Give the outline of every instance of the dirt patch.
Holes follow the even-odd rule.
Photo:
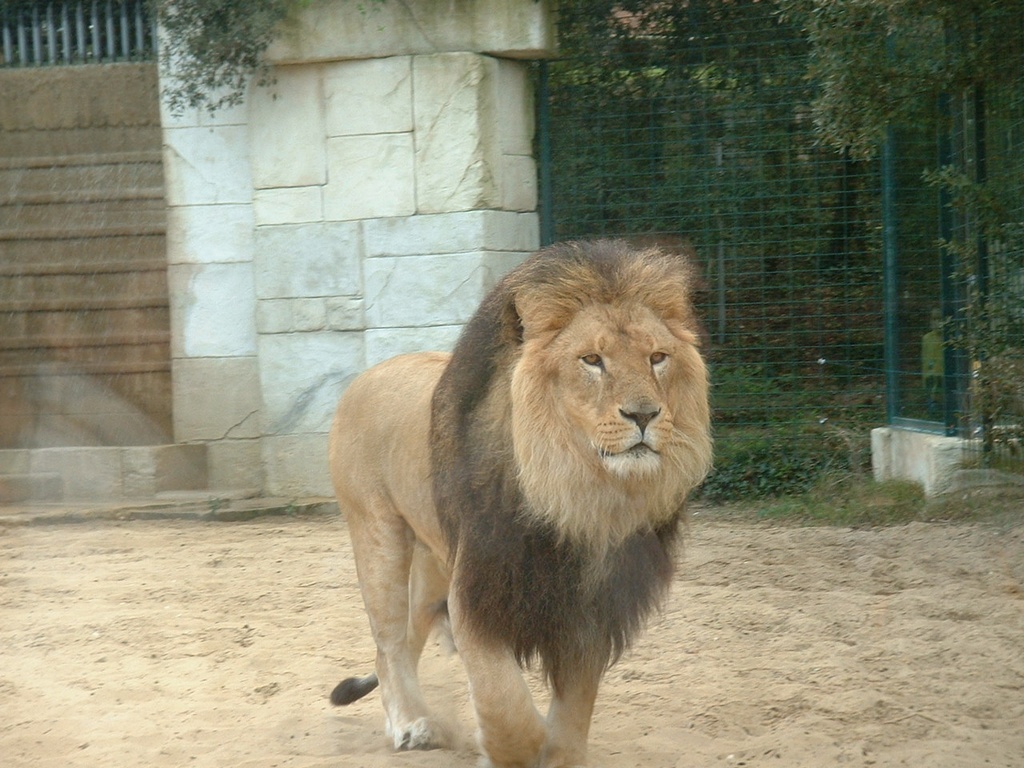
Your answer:
[[[608,677],[600,695],[591,735],[591,764],[615,768],[715,766],[1020,766],[1024,750],[1024,527],[918,524],[879,530],[774,527],[696,519],[667,609]],[[426,692],[459,736],[456,751],[395,755],[385,742],[378,694],[345,709],[331,708],[326,696],[341,677],[371,670],[373,651],[343,524],[338,518],[272,519],[235,523],[168,521],[15,527],[0,532],[0,749],[3,766],[332,766],[476,766],[464,676],[457,659],[430,645],[422,662]]]

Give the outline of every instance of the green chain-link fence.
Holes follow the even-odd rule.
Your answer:
[[[542,157],[550,153],[550,195],[545,195],[546,235],[549,239],[646,234],[685,241],[694,248],[705,279],[703,314],[708,334],[718,446],[717,471],[708,490],[715,494],[796,490],[830,468],[864,470],[867,461],[869,428],[884,422],[882,278],[878,168],[819,146],[810,115],[811,88],[806,77],[806,45],[797,32],[779,24],[767,9],[702,32],[693,17],[684,45],[668,47],[653,38],[613,51],[548,63],[542,75]]]
[[[889,148],[898,157],[885,180],[900,193],[883,212],[883,162],[858,160],[821,144],[812,120],[813,80],[808,77],[809,46],[800,31],[781,20],[771,3],[693,3],[659,15],[659,29],[643,29],[644,17],[620,13],[595,33],[593,50],[543,64],[540,70],[540,142],[543,230],[545,240],[601,236],[645,236],[692,245],[706,281],[702,315],[708,332],[717,438],[717,470],[705,490],[712,498],[800,490],[830,470],[868,470],[870,428],[887,423],[886,401],[941,432],[946,410],[963,411],[977,386],[970,379],[968,355],[949,346],[951,314],[964,313],[965,278],[956,255],[938,245],[943,232],[941,185],[924,183],[921,172],[942,165],[940,135],[950,142],[949,119],[937,106],[927,122],[902,132]],[[884,224],[899,223],[899,301],[888,328],[901,362],[886,361]],[[1019,93],[1000,111],[1000,172],[1020,180],[1020,138],[1024,132]],[[926,375],[927,353],[944,359],[939,382]],[[980,425],[961,415],[954,431],[963,436]],[[887,391],[886,364],[898,366],[900,380]],[[1022,294],[1003,296],[1021,317]],[[938,350],[928,348],[926,335],[938,328]],[[950,297],[942,310],[943,271]],[[1002,414],[1004,434],[1014,417]],[[1018,262],[1001,258],[1000,270]]]

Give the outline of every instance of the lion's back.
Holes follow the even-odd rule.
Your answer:
[[[339,502],[349,512],[384,497],[394,501],[404,515],[418,516],[425,506],[430,507],[429,456],[428,440],[431,396],[451,355],[439,352],[424,352],[398,356],[373,366],[354,379],[340,400],[334,416],[329,439],[329,460],[332,480]]]

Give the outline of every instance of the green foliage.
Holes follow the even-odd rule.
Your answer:
[[[875,482],[868,476],[842,472],[823,474],[806,492],[755,502],[747,501],[702,511],[708,518],[751,519],[775,524],[822,525],[860,528],[899,525],[915,522],[983,522],[994,525],[1011,527],[1019,524],[1024,495],[1021,488],[982,486],[932,499],[926,498],[920,485],[905,481]]]
[[[953,346],[964,353],[973,366],[973,380],[965,395],[964,411],[983,427],[984,453],[991,460],[993,449],[1000,447],[1019,454],[1021,437],[1024,433],[1024,225],[1020,224],[1024,209],[1019,183],[1024,161],[1013,155],[1001,173],[979,184],[957,168],[949,167],[924,174],[928,183],[944,192],[960,221],[969,222],[973,237],[955,237],[942,241],[941,245],[957,266],[957,280],[964,287],[959,313],[947,319],[946,334]]]
[[[269,85],[274,81],[262,55],[275,36],[279,25],[295,7],[306,4],[306,0],[151,0],[163,31],[160,50],[161,63],[174,75],[173,83],[165,90],[164,97],[172,114],[179,114],[188,108],[204,108],[212,113],[219,109],[241,103],[251,78],[258,85]]]
[[[861,473],[864,454],[834,432],[821,429],[796,433],[790,428],[735,430],[716,442],[715,468],[702,487],[701,497],[713,503],[731,502],[743,499],[773,498],[805,493],[827,476],[842,472]]]
[[[562,59],[548,66],[555,238],[648,234],[688,240],[694,247],[709,290],[700,299],[710,334],[709,355],[713,368],[715,421],[724,437],[720,453],[728,451],[734,429],[772,427],[782,455],[802,439],[801,426],[860,412],[859,420],[881,421],[880,398],[863,393],[881,391],[881,260],[877,249],[878,207],[876,168],[822,144],[809,119],[817,85],[806,77],[809,43],[798,26],[778,16],[775,2],[701,0],[688,3],[593,0],[563,0],[558,9]],[[797,454],[746,458],[733,468],[726,452],[708,489],[720,499],[760,486],[764,493],[787,492],[817,472],[816,457]]]
[[[926,502],[920,484],[903,481],[891,481],[876,483],[844,473],[821,476],[806,492],[769,502],[758,510],[757,517],[764,520],[793,522],[804,524],[862,527],[901,524],[914,521],[929,520],[934,517]]]
[[[812,49],[811,77],[820,85],[814,104],[815,122],[824,140],[833,147],[850,149],[857,157],[875,156],[887,125],[914,124],[922,104],[944,92],[956,93],[978,82],[1006,84],[1019,76],[1019,63],[1024,55],[1024,0],[778,0],[785,19],[805,30]]]

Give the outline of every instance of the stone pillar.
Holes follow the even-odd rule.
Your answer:
[[[258,442],[263,489],[275,495],[329,494],[325,441],[334,407],[347,382],[367,366],[405,351],[448,348],[488,288],[509,268],[538,247],[532,92],[526,59],[549,53],[554,43],[547,3],[530,0],[417,0],[368,5],[364,12],[341,0],[315,3],[286,28],[269,52],[277,85],[250,90],[245,106],[210,121],[198,115],[197,124],[166,123],[168,161],[201,178],[180,190],[169,182],[167,194],[181,225],[180,240],[194,246],[172,252],[172,304],[175,309],[175,420],[177,440],[212,440],[235,463]],[[246,469],[226,463],[210,470],[213,483],[246,479]]]
[[[168,208],[167,229],[168,275],[171,317],[172,397],[174,437],[177,443],[206,443],[210,488],[262,488],[259,445],[261,400],[258,371],[253,260],[254,242],[253,194],[249,162],[249,129],[247,111],[243,108],[222,111],[213,116],[198,110],[176,117],[162,108],[165,189]]]

